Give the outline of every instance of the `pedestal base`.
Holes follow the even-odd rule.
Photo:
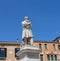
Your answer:
[[[40,49],[34,46],[28,45],[26,45],[22,47],[21,48],[19,52],[17,52],[17,56],[19,56],[20,61],[40,61],[39,57]]]

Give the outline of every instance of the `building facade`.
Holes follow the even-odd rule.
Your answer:
[[[51,42],[43,41],[37,41],[39,42],[36,41],[35,43],[38,48],[40,48],[40,50],[41,50],[39,55],[40,61],[60,61],[60,37],[57,37],[56,39]]]
[[[40,61],[60,61],[60,37],[57,37],[56,39],[50,42],[48,41],[34,41],[34,45],[40,49],[40,52],[39,57]],[[16,54],[20,49],[20,42],[0,42],[0,61],[19,61],[19,59],[17,55]]]
[[[0,61],[18,61],[16,54],[16,53],[20,48],[20,43],[18,42],[0,42]]]

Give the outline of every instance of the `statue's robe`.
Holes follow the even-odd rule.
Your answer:
[[[31,29],[31,22],[27,21],[29,22],[26,21],[24,21],[22,22],[23,30],[22,35],[22,39],[27,38],[32,38],[33,36]]]

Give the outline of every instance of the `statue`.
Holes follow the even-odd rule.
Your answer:
[[[24,20],[22,23],[23,30],[22,34],[22,38],[23,42],[21,43],[24,43],[26,45],[31,44],[32,46],[33,42],[33,36],[31,28],[32,25],[28,18],[28,16],[26,16],[25,15]]]

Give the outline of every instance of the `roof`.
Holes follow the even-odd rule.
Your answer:
[[[0,40],[0,45],[20,45],[20,42],[4,42],[6,41],[2,42]]]
[[[35,40],[34,43],[36,42],[37,43],[58,43],[60,42],[50,41],[40,41],[42,40],[39,41]]]
[[[60,36],[56,37],[54,41],[55,41],[60,38]]]

